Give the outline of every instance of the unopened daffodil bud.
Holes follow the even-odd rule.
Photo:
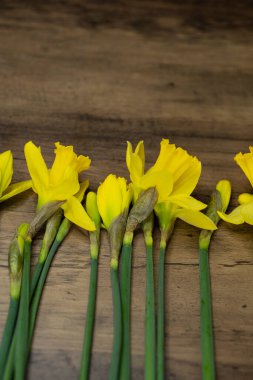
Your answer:
[[[40,252],[39,257],[39,261],[40,263],[44,263],[46,259],[51,246],[55,238],[62,219],[63,213],[62,209],[59,208],[48,220],[46,224],[45,234],[44,235]]]
[[[68,234],[71,228],[72,224],[69,220],[70,219],[64,218],[60,225],[60,226],[57,233],[56,238],[55,238],[58,243],[61,243]]]
[[[50,202],[46,204],[42,207],[40,209],[35,216],[33,220],[30,224],[27,234],[27,239],[32,240],[34,236],[38,233],[46,221],[52,217],[62,204],[62,202],[58,202],[54,201],[56,202]]]
[[[9,254],[8,259],[9,263],[10,285],[10,292],[11,298],[18,299],[20,294],[21,282],[22,278],[23,258],[24,242],[29,226],[29,225],[25,223],[20,225],[13,240],[11,241],[9,249]]]
[[[118,259],[124,235],[129,206],[132,199],[132,189],[127,184],[125,178],[120,177],[110,174],[99,187],[97,193],[97,206],[105,228],[106,228],[109,234],[111,247],[111,265],[115,270],[118,265]]]
[[[152,212],[156,203],[158,196],[157,190],[153,187],[143,191],[138,198],[136,202],[133,206],[130,212],[127,220],[126,231],[124,238],[124,243],[129,244],[132,242],[133,237],[133,233],[137,226],[147,219]]]
[[[95,224],[96,225],[100,225],[101,220],[100,215],[98,210],[97,199],[97,194],[94,192],[90,191],[87,195],[86,200],[86,210],[89,216],[93,221]]]

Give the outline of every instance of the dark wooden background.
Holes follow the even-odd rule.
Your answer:
[[[253,81],[252,62],[253,10],[251,1],[114,1],[50,1],[16,2],[0,1],[0,150],[12,149],[15,160],[15,181],[28,178],[23,152],[23,144],[29,140],[41,146],[49,165],[53,160],[53,143],[73,144],[78,154],[88,154],[92,159],[92,167],[87,175],[93,190],[109,172],[127,176],[125,161],[126,139],[135,143],[144,138],[148,164],[153,163],[158,151],[161,138],[166,137],[199,157],[203,164],[202,177],[194,194],[202,201],[208,201],[210,193],[219,179],[228,177],[233,183],[233,197],[231,209],[236,205],[238,193],[251,191],[250,185],[242,172],[233,161],[233,156],[239,151],[245,152],[253,141],[252,107]],[[29,379],[73,379],[78,377],[89,279],[88,239],[78,230],[74,228],[57,254],[47,282],[40,310],[29,369]],[[216,356],[218,379],[253,379],[253,230],[251,226],[232,227],[222,223],[212,242],[210,260],[212,283]],[[166,258],[166,378],[200,380],[198,255],[197,250],[198,230],[178,221]],[[109,250],[107,236],[103,233],[99,272],[99,281],[95,337],[92,364],[92,379],[107,379],[112,341],[112,311],[109,269]],[[32,220],[37,198],[30,191],[2,204],[0,208],[0,334],[5,321],[8,303],[8,278],[7,257],[8,245],[19,223]],[[139,231],[134,242],[132,318],[132,353],[133,379],[142,379],[144,374],[144,336],[145,252],[142,235]],[[40,247],[41,234],[34,245],[34,258]]]

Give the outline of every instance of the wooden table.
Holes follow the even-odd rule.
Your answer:
[[[195,196],[206,203],[217,181],[224,177],[230,179],[233,185],[232,209],[237,203],[237,197],[240,192],[251,192],[251,187],[243,173],[233,161],[233,156],[240,151],[245,152],[253,141],[252,109],[253,79],[252,69],[253,51],[252,8],[249,1],[171,1],[167,2],[137,1],[100,2],[96,1],[36,1],[31,5],[6,0],[0,2],[0,150],[12,149],[15,160],[14,181],[28,178],[23,152],[23,144],[29,140],[41,146],[49,165],[53,160],[53,143],[73,144],[78,154],[88,154],[92,159],[92,167],[88,174],[91,189],[95,189],[109,172],[128,177],[125,161],[126,140],[136,143],[141,139],[145,140],[147,163],[152,164],[158,152],[161,138],[166,137],[199,157],[203,165],[202,177],[195,192]],[[80,230],[74,228],[57,254],[49,275],[41,305],[29,368],[29,379],[73,379],[78,377],[89,279],[88,240]],[[246,225],[235,228],[222,223],[212,242],[210,261],[211,270],[217,373],[219,379],[253,379],[253,228]],[[198,230],[182,222],[178,222],[166,256],[166,378],[200,380],[198,252],[197,253]],[[103,233],[99,270],[99,284],[91,379],[107,379],[112,341],[112,310],[109,268],[109,249],[107,235]],[[28,192],[1,204],[0,235],[1,246],[0,261],[0,334],[4,326],[9,298],[7,257],[8,245],[19,223],[33,219],[37,196]],[[138,231],[134,243],[132,309],[132,360],[133,380],[142,379],[144,372],[145,251],[142,234]],[[34,244],[34,258],[39,250],[42,233]],[[158,247],[159,235],[157,231],[155,243]]]

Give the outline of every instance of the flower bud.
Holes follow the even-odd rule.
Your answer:
[[[90,192],[87,194],[86,201],[86,210],[89,216],[94,222],[96,225],[96,226],[100,225],[101,220],[100,215],[98,210],[97,201],[97,194],[94,192]]]
[[[41,250],[40,249],[39,259],[40,263],[44,263],[46,259],[51,246],[55,238],[58,231],[58,229],[62,219],[63,211],[59,208],[48,220],[46,224],[46,228],[42,243]]]
[[[18,229],[15,236],[10,244],[8,260],[9,264],[10,286],[10,292],[11,298],[18,299],[20,294],[21,282],[22,278],[23,258],[24,240],[29,227],[29,224],[21,224]]]
[[[60,202],[56,201],[54,202],[49,202],[42,206],[37,213],[35,217],[31,223],[27,234],[30,239],[32,240],[33,238],[38,232],[42,227],[45,222],[56,212],[63,203],[64,202]]]
[[[147,219],[153,210],[158,198],[158,194],[156,189],[157,188],[153,187],[142,192],[136,202],[133,206],[129,214],[127,221],[126,232],[132,232],[136,229],[137,225],[141,223],[146,219]]]

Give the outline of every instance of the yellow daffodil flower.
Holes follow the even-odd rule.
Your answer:
[[[107,229],[110,238],[111,252],[111,268],[116,269],[118,268],[118,259],[124,236],[128,211],[132,198],[132,189],[127,184],[126,179],[110,174],[98,188],[97,193],[97,202],[98,210],[102,219],[104,227]]]
[[[89,157],[82,156],[77,156],[73,150],[73,146],[63,146],[58,143],[55,144],[55,159],[51,169],[48,169],[42,156],[40,148],[35,146],[31,141],[25,144],[25,155],[28,169],[32,179],[32,185],[34,192],[38,194],[38,209],[50,202],[57,201],[67,201],[61,206],[64,211],[64,215],[72,222],[85,229],[90,231],[95,230],[95,226],[89,217],[81,204],[80,193],[82,198],[87,186],[87,181],[80,187],[78,176],[80,172],[89,168],[91,162]]]
[[[7,151],[0,154],[0,202],[2,202],[28,189],[32,187],[32,183],[31,180],[19,182],[20,183],[10,184],[12,179],[13,173],[13,158],[12,154],[10,150]]]
[[[253,226],[253,194],[244,193],[239,195],[238,200],[240,205],[233,210],[230,214],[225,214],[225,212],[218,212],[219,216],[225,221],[234,224],[241,224],[245,222]],[[253,147],[249,146],[250,153],[241,154],[241,152],[237,154],[234,158],[235,161],[241,168],[253,187]]]
[[[126,210],[128,210],[132,197],[132,192],[131,188],[127,184],[125,178],[120,177],[110,174],[106,178],[102,184],[98,187],[97,194],[97,203],[98,209],[102,219],[104,226],[108,231],[113,222]]]
[[[197,185],[201,172],[201,163],[196,157],[190,156],[186,150],[169,143],[169,140],[163,139],[161,142],[160,153],[154,165],[144,174],[145,160],[145,154],[143,141],[139,142],[134,153],[132,149],[132,145],[128,142],[126,158],[127,165],[133,186],[134,196],[134,202],[138,199],[139,194],[144,190],[151,187],[156,187],[158,194],[158,200],[155,207],[155,211],[159,219],[161,229],[168,229],[177,217],[197,227],[212,230],[216,229],[215,224],[205,215],[199,212],[207,206],[190,195]]]

